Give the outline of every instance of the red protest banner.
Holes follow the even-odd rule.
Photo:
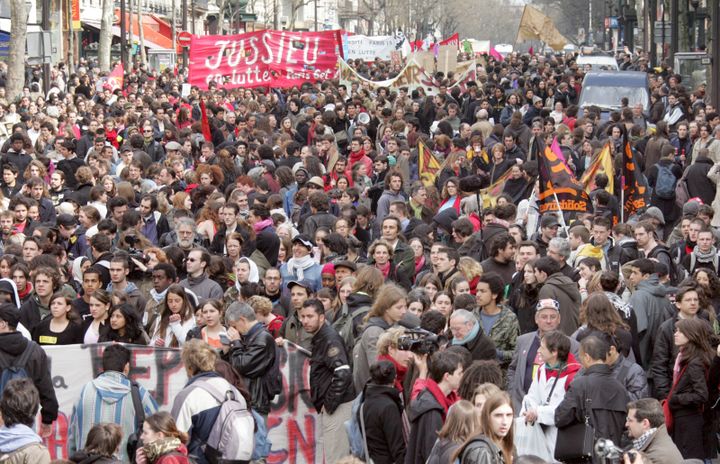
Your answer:
[[[337,71],[336,63],[340,52],[340,31],[304,32],[272,31],[260,31],[229,36],[193,36],[190,47],[189,83],[203,89],[207,89],[210,82],[215,81],[219,87],[229,88],[244,87],[248,88],[261,86],[288,87],[334,78]]]

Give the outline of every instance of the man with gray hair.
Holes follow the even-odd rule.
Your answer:
[[[471,354],[473,360],[481,360],[496,359],[496,354],[495,343],[484,333],[476,316],[472,313],[464,309],[456,309],[451,316],[449,326],[452,336],[451,344],[464,346]]]
[[[196,235],[195,231],[196,225],[194,221],[190,218],[180,218],[176,224],[175,230],[177,238],[177,246],[181,248],[186,254],[194,247]]]
[[[225,314],[225,320],[228,327],[227,334],[230,344],[228,355],[231,364],[241,376],[248,380],[248,386],[252,399],[252,407],[267,421],[267,416],[270,410],[270,403],[274,397],[272,382],[277,380],[279,373],[276,362],[276,347],[274,338],[257,319],[253,308],[246,303],[236,302],[228,307]]]
[[[572,250],[571,249],[570,243],[566,238],[556,237],[550,240],[547,250],[547,256],[551,258],[561,266],[560,272],[571,279],[575,282],[579,282],[580,276],[578,270],[570,266],[567,262],[571,255]]]

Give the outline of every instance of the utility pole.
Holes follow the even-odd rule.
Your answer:
[[[74,26],[72,18],[72,0],[68,0],[67,3],[68,5],[69,15],[67,16],[68,20],[68,75],[74,73],[74,61],[75,63],[74,54]]]
[[[670,5],[670,26],[671,24],[670,51],[668,57],[670,66],[674,66],[674,56],[678,51],[678,42],[679,30],[678,26],[679,20],[679,9],[678,0],[671,0]]]
[[[318,29],[318,0],[315,0],[314,3],[314,29],[317,33]]]
[[[49,41],[45,40],[50,38],[50,0],[43,0],[42,5],[42,28],[43,32],[42,37],[43,65],[43,86],[45,95],[47,95],[50,89],[51,73],[51,68],[50,59],[51,49]]]
[[[123,68],[123,70],[127,70],[127,42],[126,38],[127,31],[126,20],[127,22],[126,13],[126,0],[120,0],[120,49],[121,61]]]
[[[648,0],[646,4],[647,11],[647,20],[648,38],[649,48],[648,46],[650,65],[653,67],[657,65],[657,45],[655,41],[655,21],[657,17],[657,0]]]
[[[711,75],[708,80],[711,84],[711,102],[716,109],[720,103],[720,77],[717,73],[720,66],[720,0],[708,0],[707,6],[710,11],[711,21]]]
[[[187,0],[182,0],[182,14],[181,18],[183,31],[188,31],[188,23],[187,25],[188,18],[187,14],[188,8],[188,4]],[[188,69],[189,64],[188,59],[188,48],[183,46],[183,65],[185,69]]]
[[[137,8],[138,28],[139,44],[140,64],[145,65],[147,61],[146,58],[146,53],[144,43],[143,17],[143,0],[137,0]]]

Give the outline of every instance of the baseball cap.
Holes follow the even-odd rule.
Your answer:
[[[20,312],[16,306],[10,303],[5,303],[0,305],[0,321],[5,321],[9,326],[13,328],[17,328],[19,321]]]
[[[299,242],[307,248],[311,250],[314,246],[313,242],[308,235],[304,234],[298,234],[292,239],[292,243],[294,244]]]
[[[70,227],[75,227],[78,223],[77,218],[71,214],[63,213],[58,215],[55,223],[59,226]]]
[[[292,289],[293,286],[300,286],[306,289],[309,293],[313,292],[313,288],[311,284],[308,280],[304,279],[300,280],[293,280],[289,281],[286,285],[287,289]]]
[[[560,224],[555,214],[546,214],[541,218],[541,222],[540,226],[543,227],[556,227],[560,225]]]
[[[357,268],[356,264],[350,261],[346,260],[342,260],[334,263],[334,266],[336,270],[339,268],[345,268],[349,269],[353,272],[354,272],[358,269]]]
[[[558,301],[549,298],[539,300],[536,306],[536,311],[540,311],[544,309],[552,309],[558,312],[560,311],[560,306]]]

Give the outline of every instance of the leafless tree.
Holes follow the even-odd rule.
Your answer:
[[[6,85],[6,92],[8,100],[11,101],[20,96],[25,82],[25,65],[27,26],[27,12],[24,0],[10,0],[11,18],[11,37],[9,47],[9,60]]]
[[[114,16],[112,0],[103,0],[102,5],[102,12],[100,33],[98,49],[98,59],[101,72],[102,71],[109,71],[110,69],[111,58],[112,32]]]

